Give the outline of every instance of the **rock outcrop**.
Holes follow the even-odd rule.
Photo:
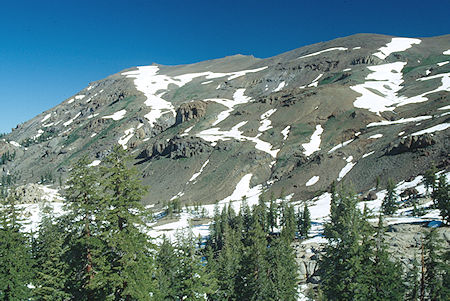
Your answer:
[[[386,155],[395,155],[407,152],[415,151],[413,150],[424,148],[435,144],[435,140],[428,134],[417,136],[408,136],[404,138],[397,143],[390,145],[386,151]]]
[[[176,111],[176,120],[175,125],[177,125],[190,120],[199,118],[203,117],[206,113],[207,104],[203,101],[193,101],[193,102],[181,104],[179,108]]]

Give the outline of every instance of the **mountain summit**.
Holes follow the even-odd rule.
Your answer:
[[[18,126],[0,141],[0,154],[15,154],[12,160],[3,160],[2,175],[13,173],[19,184],[64,180],[72,163],[84,155],[90,156],[93,165],[99,165],[112,147],[118,144],[130,151],[149,191],[145,197],[145,203],[160,206],[166,201],[177,198],[184,204],[237,201],[245,196],[249,201],[257,200],[261,193],[288,196],[293,200],[310,199],[326,191],[334,181],[350,183],[360,193],[373,188],[377,180],[391,178],[397,182],[417,176],[433,164],[444,170],[449,167],[450,55],[450,35],[430,38],[407,38],[368,34],[360,34],[299,48],[267,59],[239,55],[187,65],[171,66],[157,65],[134,67],[89,84],[86,88],[55,107]]]

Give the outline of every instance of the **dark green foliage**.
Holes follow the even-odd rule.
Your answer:
[[[208,262],[207,267],[216,276],[218,288],[213,294],[209,295],[211,300],[296,300],[297,290],[297,268],[292,248],[290,244],[295,233],[295,215],[293,207],[285,204],[283,208],[285,224],[282,237],[278,237],[271,232],[271,226],[269,222],[270,208],[266,206],[262,200],[251,210],[244,199],[240,211],[237,217],[230,207],[225,207],[221,212],[216,208],[207,249],[205,253]],[[272,216],[277,216],[278,212],[274,211]],[[293,220],[289,216],[292,212]],[[291,222],[293,229],[289,229]],[[272,205],[272,210],[276,206]]]
[[[17,201],[12,195],[5,200],[1,200],[0,209],[0,300],[27,300],[31,295],[31,289],[27,286],[31,283],[33,275],[30,242],[29,238],[26,234],[22,232],[23,222],[20,218],[21,212],[16,205]]]
[[[55,219],[51,207],[43,207],[43,216],[39,226],[39,231],[37,236],[33,243],[33,251],[35,275],[33,282],[35,287],[34,291],[34,295],[37,300],[67,300],[70,296],[66,290],[67,277],[66,273],[68,269],[66,262],[62,259],[65,251],[63,246],[66,235],[61,223],[54,223]]]
[[[423,276],[424,296],[425,300],[448,300],[450,296],[450,288],[443,285],[449,281],[450,264],[448,256],[449,256],[448,251],[444,254],[441,247],[442,241],[438,239],[436,229],[432,229],[427,235],[424,240],[423,249],[423,264],[424,272]]]
[[[2,165],[6,164],[6,163],[14,160],[16,156],[16,152],[11,153],[8,151],[4,153],[3,153],[0,158],[0,165]]]
[[[447,182],[445,174],[441,174],[439,178],[438,182],[434,189],[432,193],[432,197],[436,208],[438,208],[444,221],[448,224],[450,223],[450,186]]]
[[[306,238],[308,237],[308,233],[311,227],[311,219],[309,210],[306,202],[305,201],[303,211],[300,211],[300,207],[298,210],[297,217],[297,229],[300,237]]]
[[[395,185],[391,179],[389,179],[387,183],[387,193],[382,203],[382,212],[387,215],[391,215],[395,213],[396,212],[398,208],[397,201],[397,195],[395,191]]]
[[[330,243],[326,246],[324,255],[320,262],[320,267],[322,278],[321,288],[327,300],[402,300],[404,289],[402,285],[401,272],[398,263],[391,261],[390,257],[386,250],[386,246],[383,240],[383,231],[381,215],[377,233],[367,221],[369,215],[366,208],[363,214],[357,207],[357,197],[351,192],[342,189],[338,194],[333,190],[331,206],[331,221],[325,225],[324,233]]]
[[[44,131],[39,137],[35,138],[27,138],[23,140],[20,142],[21,146],[26,147],[32,146],[32,145],[41,143],[49,140],[56,136],[58,134],[52,129],[45,129]]]
[[[282,226],[281,237],[287,241],[287,242],[291,242],[295,237],[297,226],[295,211],[293,206],[285,203],[282,208],[283,208],[282,217]]]
[[[436,173],[437,171],[435,167],[434,166],[424,172],[424,179],[423,181],[426,188],[427,194],[429,194],[430,188],[432,192],[433,191],[436,184]]]
[[[406,289],[405,300],[412,301],[417,301],[419,298],[420,291],[419,278],[419,265],[416,258],[414,258],[412,265],[412,269],[410,270],[406,273],[404,281],[406,285]]]

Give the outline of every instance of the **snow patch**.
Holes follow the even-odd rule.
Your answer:
[[[125,135],[119,138],[118,142],[121,146],[122,144],[123,149],[127,150],[127,145],[126,145],[130,139],[134,136],[135,130],[134,128],[130,128],[130,129],[124,131],[124,133]]]
[[[274,113],[276,112],[276,109],[271,109],[269,110],[260,116],[261,120],[261,125],[258,129],[259,132],[263,132],[268,130],[268,129],[272,128],[271,123],[271,122],[268,118]]]
[[[73,123],[73,121],[81,115],[81,112],[80,112],[76,114],[75,117],[64,123],[62,124],[66,127],[71,124]]]
[[[234,107],[238,105],[247,103],[253,100],[252,99],[252,98],[244,95],[245,91],[245,89],[241,88],[243,89],[237,89],[235,93],[233,95],[233,100],[225,99],[207,99],[204,101],[210,101],[218,103],[228,108],[227,110],[220,112],[218,116],[216,121],[212,124],[213,126],[218,124],[229,116],[234,109]]]
[[[403,118],[398,120],[392,121],[383,120],[383,121],[371,123],[367,125],[367,127],[382,126],[386,125],[399,124],[407,123],[412,122],[416,122],[430,119],[433,117],[431,116],[419,116],[417,117],[407,118]]]
[[[373,154],[374,154],[375,151],[370,151],[372,152],[367,153],[362,156],[362,158],[365,158]]]
[[[445,123],[441,124],[416,132],[412,134],[411,135],[411,136],[415,136],[429,133],[433,133],[438,131],[442,131],[445,130],[450,127],[450,123]]]
[[[286,84],[284,81],[280,83],[273,91],[273,92],[277,92],[284,88]]]
[[[437,64],[439,67],[445,65],[449,63],[450,61],[445,61],[443,62],[437,63]]]
[[[283,140],[286,140],[288,137],[290,130],[291,126],[286,126],[281,132],[281,133],[283,136]]]
[[[52,114],[50,113],[46,115],[41,121],[41,123],[45,122],[47,120],[51,117]]]
[[[319,176],[314,176],[308,180],[305,185],[307,186],[311,186],[315,184],[319,181]]]
[[[349,48],[343,47],[335,47],[331,48],[323,50],[317,52],[302,56],[296,59],[301,59],[303,58],[315,56],[317,55],[331,51],[344,51],[348,49]]]
[[[100,165],[101,161],[102,160],[94,160],[93,162],[88,165],[88,167],[94,167]]]
[[[352,162],[353,158],[353,156],[349,156],[349,157],[345,159],[347,163],[346,166],[343,167],[339,173],[337,180],[337,181],[341,181],[345,176],[353,167],[356,163],[354,163]]]
[[[125,115],[127,111],[124,109],[122,110],[121,110],[117,112],[116,112],[112,115],[101,117],[104,119],[112,119],[116,121],[121,120]]]
[[[318,83],[318,81],[323,75],[324,74],[319,74],[312,82],[312,83],[307,86],[310,87],[317,87]]]
[[[377,139],[383,137],[383,134],[377,134],[373,135],[367,138],[370,139]]]
[[[315,152],[320,150],[321,137],[320,137],[323,132],[323,129],[321,125],[316,125],[316,129],[314,133],[312,135],[309,143],[302,144],[302,145],[305,150],[304,152],[305,156],[309,156]]]
[[[445,55],[450,55],[450,49],[445,51],[442,53]]]
[[[353,138],[335,146],[328,151],[329,154],[347,145],[353,141],[354,141],[354,138]]]
[[[420,44],[421,40],[419,39],[407,38],[392,38],[391,42],[390,42],[384,46],[378,49],[380,51],[373,54],[374,55],[383,60],[391,54],[391,53],[404,51],[412,47],[413,44]]]
[[[191,177],[188,182],[191,182],[195,180],[203,171],[206,166],[209,162],[209,158],[202,166],[200,170]]]

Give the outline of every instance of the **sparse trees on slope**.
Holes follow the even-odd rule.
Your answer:
[[[438,182],[435,188],[432,193],[432,197],[435,204],[435,207],[439,209],[442,217],[444,221],[448,224],[450,223],[450,186],[447,181],[445,174],[441,174],[439,178]]]
[[[308,237],[308,233],[311,227],[311,219],[309,210],[306,201],[303,208],[302,212],[299,207],[297,217],[297,229],[299,233],[299,236],[306,238]]]

